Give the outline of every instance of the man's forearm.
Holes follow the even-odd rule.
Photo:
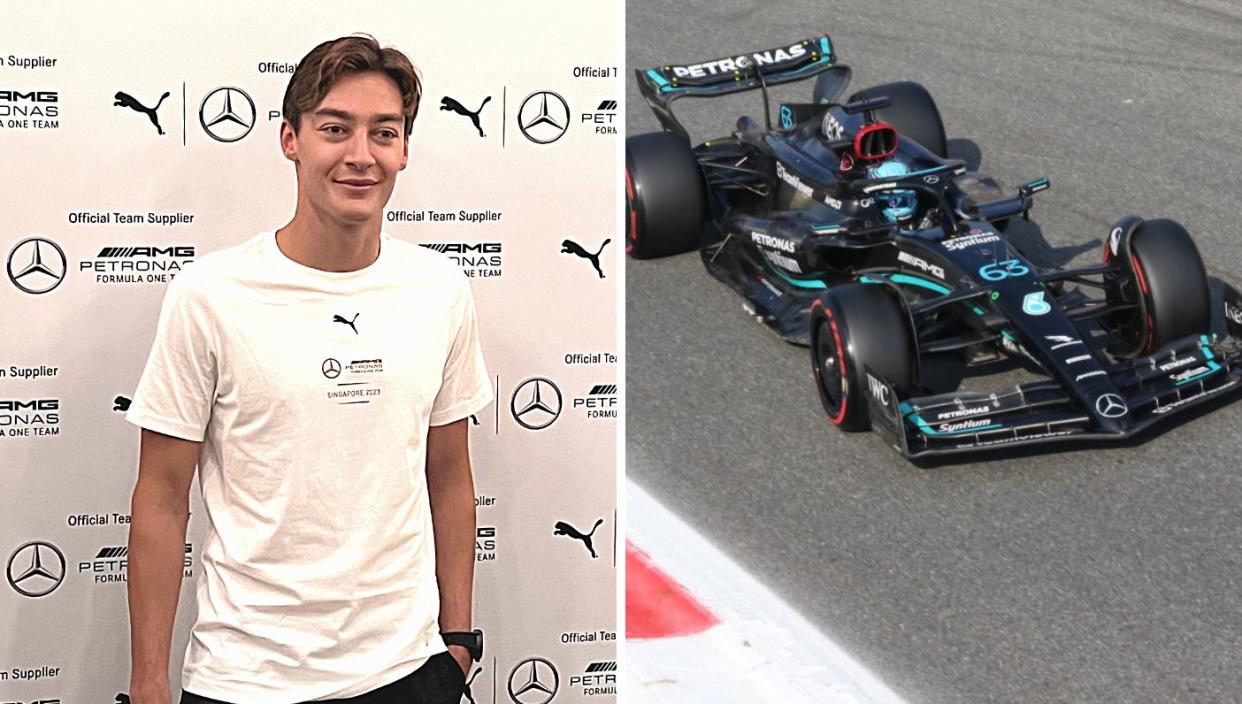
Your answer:
[[[440,597],[439,625],[442,631],[462,631],[472,629],[472,604],[476,523],[472,478],[468,464],[463,470],[444,473],[452,480],[439,482],[429,486],[436,555],[436,573]]]
[[[184,500],[170,504],[159,496],[159,491],[140,482],[134,492],[131,509],[132,515],[128,547],[128,575],[127,582],[131,646],[131,679],[133,683],[159,681],[167,684],[172,633],[183,574],[188,506]]]

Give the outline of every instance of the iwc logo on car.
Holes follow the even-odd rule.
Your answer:
[[[0,439],[33,437],[42,438],[60,435],[60,421],[61,399],[55,398],[13,399],[0,399]]]

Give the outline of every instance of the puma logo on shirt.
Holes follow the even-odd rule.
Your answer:
[[[357,334],[358,334],[355,324],[356,319],[361,314],[355,314],[352,320],[347,320],[343,317],[339,315],[334,315],[333,320],[334,323],[341,323],[347,325]]]

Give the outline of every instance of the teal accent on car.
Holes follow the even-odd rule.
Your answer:
[[[1213,361],[1208,361],[1209,370],[1192,377],[1179,381],[1174,384],[1177,386],[1181,386],[1195,381],[1210,375],[1221,369],[1221,365]],[[1208,354],[1212,354],[1209,351]]]
[[[654,69],[650,69],[646,72],[648,77],[652,79],[657,85],[661,86],[661,91],[670,91],[672,90],[667,81],[659,72]]]
[[[815,289],[826,289],[827,285],[822,281],[813,279],[805,280],[793,278],[768,261],[770,270],[783,280],[798,288]]]

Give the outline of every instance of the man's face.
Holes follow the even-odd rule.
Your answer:
[[[304,198],[321,217],[347,225],[359,224],[380,216],[393,191],[397,172],[405,168],[408,157],[408,140],[404,134],[401,96],[395,81],[381,72],[363,72],[340,77],[318,106],[302,114],[300,128],[296,134],[287,121],[281,127],[281,145],[285,156],[297,164],[300,201]]]

